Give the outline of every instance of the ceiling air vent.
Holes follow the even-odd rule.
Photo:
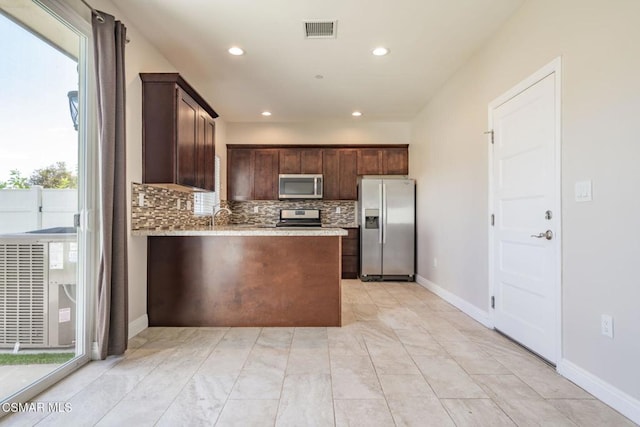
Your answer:
[[[305,38],[313,39],[336,38],[337,22],[336,20],[332,21],[322,20],[308,20],[304,22]]]

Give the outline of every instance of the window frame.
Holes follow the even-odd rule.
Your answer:
[[[63,0],[31,0],[79,35],[78,73],[79,77],[78,90],[79,94],[78,163],[78,206],[80,217],[80,224],[78,235],[78,282],[76,298],[76,357],[14,394],[5,398],[1,403],[25,402],[39,394],[93,359],[99,359],[95,337],[95,306],[100,236],[98,215],[99,209],[99,177],[97,115],[96,116],[95,83],[92,32],[91,23]],[[6,414],[0,413],[0,418]]]

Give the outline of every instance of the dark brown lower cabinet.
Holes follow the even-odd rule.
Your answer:
[[[150,236],[148,240],[147,295],[149,326],[237,326],[260,327],[277,326],[296,327],[341,325],[341,257],[340,236]]]
[[[347,228],[348,236],[343,236],[342,241],[342,279],[354,279],[358,277],[359,263],[359,228]]]

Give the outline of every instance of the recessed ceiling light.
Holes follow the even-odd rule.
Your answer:
[[[361,115],[363,114],[359,111],[354,111],[353,113],[352,111],[352,116],[357,117],[363,116]]]
[[[228,49],[228,52],[232,55],[236,56],[240,56],[244,54],[244,50],[238,47],[232,47]]]
[[[374,49],[373,48],[372,54],[376,56],[383,56],[388,54],[390,50],[384,47],[378,47]]]
[[[261,114],[266,117],[271,116],[272,113],[268,111],[263,111]]]

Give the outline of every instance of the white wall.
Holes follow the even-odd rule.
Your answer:
[[[406,122],[371,122],[358,118],[340,122],[301,122],[281,123],[273,122],[231,123],[227,123],[227,143],[232,144],[378,144],[409,143],[410,137],[410,124]]]
[[[558,56],[562,57],[562,124],[563,326],[563,360],[583,371],[584,376],[628,397],[638,412],[640,395],[640,319],[637,259],[640,254],[640,204],[638,197],[640,146],[640,54],[637,47],[640,36],[640,3],[636,0],[537,0],[528,2],[438,91],[412,124],[411,174],[418,179],[418,273],[483,311],[488,311],[487,143],[485,135],[488,103]],[[593,180],[593,202],[575,203],[574,183],[585,179]],[[600,316],[604,313],[614,316],[614,340],[600,335]],[[438,268],[433,267],[433,256],[438,258]]]

